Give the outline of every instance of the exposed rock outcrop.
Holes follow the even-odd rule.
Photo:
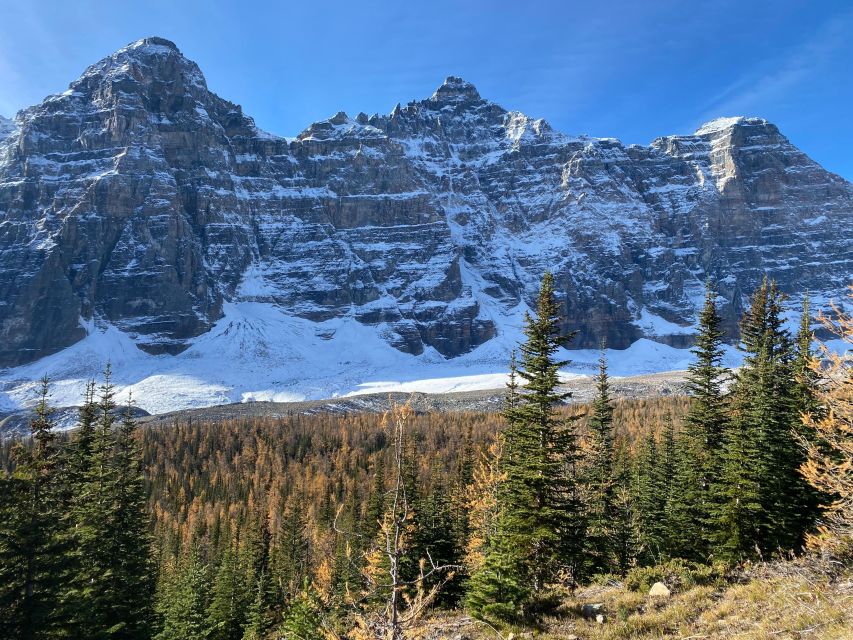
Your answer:
[[[313,321],[349,315],[373,327],[396,348],[417,354],[430,346],[448,357],[463,353],[490,339],[499,329],[500,311],[533,300],[543,270],[554,271],[570,329],[580,330],[575,345],[624,347],[643,335],[680,346],[685,344],[705,279],[717,280],[730,329],[749,291],[765,272],[778,279],[786,292],[840,293],[853,272],[853,187],[803,155],[770,123],[753,117],[710,122],[693,135],[663,137],[646,147],[626,146],[615,140],[564,136],[544,123],[484,100],[470,83],[451,76],[430,98],[395,107],[390,115],[339,114],[310,126],[292,141],[263,133],[237,106],[211,93],[199,68],[165,39],[139,40],[90,67],[65,91],[0,123],[0,367],[20,364],[64,348],[85,335],[80,319],[102,318],[132,335],[141,348],[154,353],[179,351],[221,317],[223,302],[256,299]]]

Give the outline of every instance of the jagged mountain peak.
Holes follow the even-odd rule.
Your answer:
[[[390,115],[338,113],[305,129],[294,142],[261,133],[239,108],[207,90],[201,71],[170,42],[148,37],[131,44],[89,68],[71,90],[17,115],[18,138],[4,137],[0,151],[0,366],[22,363],[67,347],[91,329],[80,321],[109,323],[150,353],[174,353],[242,326],[246,338],[234,347],[255,354],[271,332],[263,315],[231,323],[235,313],[265,309],[290,318],[338,357],[349,348],[334,335],[373,335],[381,344],[437,362],[483,347],[480,358],[502,360],[513,312],[534,300],[543,269],[553,270],[565,303],[566,331],[579,330],[574,347],[625,346],[644,336],[684,346],[707,277],[720,281],[727,328],[733,336],[743,295],[767,272],[793,294],[822,282],[822,293],[841,290],[853,266],[853,191],[848,183],[822,170],[762,119],[740,118],[710,122],[693,135],[661,137],[649,147],[555,133],[546,123],[483,99],[472,84],[452,75],[429,98],[396,106]]]
[[[432,95],[429,100],[432,102],[446,104],[476,102],[483,100],[473,84],[457,76],[448,76]]]
[[[171,53],[180,54],[180,50],[175,43],[167,39],[157,36],[152,36],[140,39],[126,46],[123,50],[144,51],[151,53],[166,53],[162,50],[166,49]]]
[[[717,118],[705,123],[696,130],[694,134],[698,136],[711,135],[732,129],[736,127],[750,126],[771,127],[775,128],[775,125],[763,118],[757,117],[736,116]]]
[[[148,37],[136,41],[118,50],[87,68],[80,78],[71,83],[64,95],[92,91],[105,85],[116,85],[121,91],[133,93],[140,88],[146,88],[154,84],[162,84],[173,92],[187,92],[203,94],[208,91],[205,77],[197,64],[183,55],[175,44],[168,40],[158,37]]]
[[[296,139],[300,141],[310,141],[337,140],[347,138],[356,137],[361,139],[370,138],[384,137],[383,132],[370,124],[367,115],[361,112],[356,118],[351,118],[345,111],[340,111],[330,118],[313,123],[299,134]]]

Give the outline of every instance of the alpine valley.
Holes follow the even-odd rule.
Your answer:
[[[600,343],[619,351],[609,359],[615,375],[683,368],[707,278],[716,282],[726,331],[732,340],[747,296],[766,274],[796,301],[806,291],[818,302],[841,298],[853,272],[853,185],[824,169],[791,144],[773,124],[756,117],[718,118],[689,135],[660,137],[646,147],[556,132],[545,122],[488,102],[466,81],[450,76],[429,98],[395,106],[389,115],[337,114],[290,139],[260,131],[240,107],[211,93],[199,68],[167,40],[147,37],[90,66],[67,90],[0,122],[0,367],[0,409],[13,410],[29,403],[36,378],[51,375],[58,404],[79,404],[84,383],[110,360],[139,405],[150,412],[244,400],[315,398],[394,386],[388,382],[444,379],[441,390],[489,384],[496,387],[546,268],[553,271],[567,331],[578,330],[570,356],[581,365],[593,362]]]

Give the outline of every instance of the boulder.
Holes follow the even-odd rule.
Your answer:
[[[649,591],[649,596],[655,598],[669,598],[671,594],[670,590],[664,583],[660,582],[655,582],[652,586]]]

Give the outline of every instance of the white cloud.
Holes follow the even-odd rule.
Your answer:
[[[810,78],[815,77],[840,49],[849,45],[849,34],[853,24],[853,11],[829,19],[812,37],[786,53],[752,68],[735,80],[709,101],[701,116],[693,125],[721,116],[744,115],[759,115],[764,105],[783,99],[789,92]]]

